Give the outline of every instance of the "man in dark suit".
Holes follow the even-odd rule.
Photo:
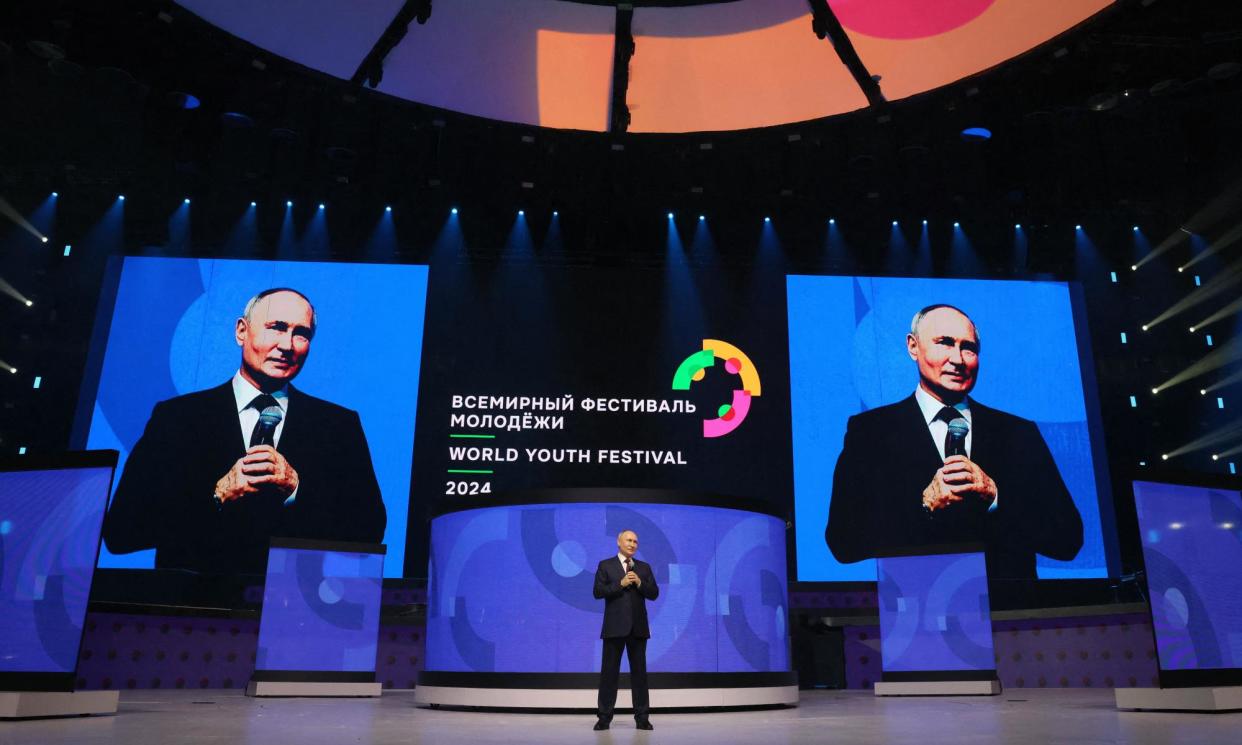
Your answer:
[[[289,385],[305,365],[316,326],[316,314],[309,300],[297,290],[276,287],[252,297],[235,326],[235,339],[242,351],[240,370],[221,386],[159,402],[128,459],[105,520],[104,537],[110,552],[121,553],[156,548],[155,566],[215,573],[263,573],[271,536],[376,543],[383,540],[386,514],[358,413],[303,393]]]
[[[650,565],[634,558],[639,543],[635,531],[625,530],[617,538],[618,554],[600,562],[595,577],[593,592],[595,598],[606,600],[601,635],[603,646],[598,704],[598,718],[594,730],[609,730],[616,699],[622,651],[627,653],[630,666],[632,700],[637,729],[651,730],[645,652],[650,633],[645,602],[658,598],[659,590]]]
[[[990,578],[1036,578],[1036,553],[1064,561],[1076,556],[1084,541],[1081,518],[1035,423],[981,404],[968,397],[978,378],[980,342],[975,324],[959,309],[944,304],[925,307],[915,315],[906,341],[908,353],[919,369],[919,384],[913,396],[851,417],[835,470],[826,540],[837,561],[849,563],[899,550],[947,544],[983,543]]]

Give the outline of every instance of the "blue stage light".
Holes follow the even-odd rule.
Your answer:
[[[253,208],[257,206],[257,205],[255,201],[251,201],[250,203],[250,207]]]
[[[1118,282],[1118,278],[1116,272],[1117,271],[1110,271],[1110,279],[1112,283],[1116,283]]]
[[[953,226],[956,230],[956,228],[960,228],[960,223],[956,221],[953,224]]]
[[[325,205],[322,203],[321,202],[318,206],[319,211],[320,210],[324,210],[325,209]]]
[[[118,200],[121,201],[125,201],[125,196],[123,195],[118,195]]]
[[[835,225],[836,223],[835,218],[830,218],[828,221],[830,225]]]
[[[927,219],[923,219],[922,221],[922,225],[925,226],[929,225],[928,224],[928,220]]]
[[[392,212],[392,207],[390,206],[386,206],[385,208],[385,212],[390,213]]]
[[[70,255],[71,251],[71,245],[66,245],[63,252],[63,256],[67,257]]]
[[[701,221],[703,221],[705,220],[705,216],[700,214],[698,219]]]
[[[964,140],[971,141],[985,141],[991,139],[993,133],[985,127],[969,127],[961,130],[961,136]]]
[[[190,198],[185,198],[182,203],[187,205],[191,203],[191,202]]]
[[[1076,224],[1075,226],[1075,230],[1077,231],[1081,231],[1083,229],[1082,228],[1081,224]]]
[[[767,216],[765,216],[764,221],[765,223],[769,223],[771,222],[771,218]]]
[[[28,449],[24,446],[20,446],[18,450],[18,454],[21,455],[25,455]]]
[[[40,389],[42,380],[41,376],[35,376],[33,383],[33,389]]]
[[[553,218],[558,217],[559,214],[558,211],[554,210],[552,213]]]
[[[518,213],[517,213],[519,217],[524,216],[524,210],[518,210]]]
[[[1132,227],[1132,231],[1134,232],[1138,232],[1140,230],[1139,226],[1136,225]]]
[[[287,200],[286,205],[287,208],[291,208],[293,204],[291,200]]]
[[[451,214],[456,215],[458,214],[458,209],[455,207],[454,206],[451,210]]]
[[[672,219],[674,218],[674,214],[673,212],[669,212],[667,215],[668,219]]]
[[[57,198],[59,196],[58,192],[54,191],[50,194],[53,198]]]
[[[892,223],[892,227],[897,227],[899,223],[897,220],[893,220]]]
[[[1016,223],[1014,227],[1018,230],[1021,230],[1022,226],[1020,223]]]

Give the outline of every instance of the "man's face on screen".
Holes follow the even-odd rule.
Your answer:
[[[633,557],[637,550],[638,546],[638,539],[636,534],[632,531],[625,531],[619,536],[617,541],[620,552],[627,557]]]
[[[908,352],[918,366],[921,386],[940,401],[947,403],[956,403],[965,397],[976,385],[979,363],[979,344],[976,330],[969,318],[952,308],[937,308],[923,317],[919,323],[917,335],[907,335]]]
[[[253,308],[249,319],[238,319],[236,326],[236,340],[242,350],[242,374],[262,390],[276,390],[295,378],[302,369],[309,352],[313,330],[313,310],[304,298],[292,292],[279,292],[259,300]]]

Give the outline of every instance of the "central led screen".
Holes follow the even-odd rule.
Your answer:
[[[604,602],[592,596],[597,562],[617,555],[616,536],[623,530],[634,530],[639,538],[638,558],[651,564],[661,594],[647,604],[652,633],[646,652],[649,672],[768,672],[788,670],[785,522],[772,516],[731,509],[667,504],[537,504],[464,510],[437,517],[432,522],[432,568],[428,591],[426,670],[458,672],[527,672],[587,673],[599,671]]]

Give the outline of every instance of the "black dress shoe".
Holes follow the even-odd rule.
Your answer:
[[[647,720],[636,720],[636,729],[641,730],[653,730],[654,728],[652,724]]]
[[[602,720],[598,720],[593,726],[593,730],[598,731],[602,731],[609,730],[610,726],[610,723]]]

